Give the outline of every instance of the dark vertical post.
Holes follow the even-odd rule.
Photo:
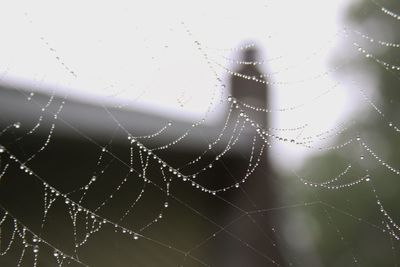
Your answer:
[[[264,78],[261,72],[257,66],[258,60],[257,49],[253,47],[243,50],[242,60],[243,64],[240,68],[236,70],[236,73],[241,74],[247,76],[244,77],[233,75],[231,81],[231,88],[232,96],[237,99],[250,105],[257,107],[264,108],[268,107],[267,100],[268,102],[267,95],[268,88]],[[267,125],[267,117],[265,112],[251,112],[251,118],[257,122],[261,127],[265,128]],[[250,77],[251,79],[245,78]]]
[[[263,213],[255,213],[242,218],[229,227],[230,231],[242,240],[240,242],[232,239],[232,243],[238,243],[241,245],[223,244],[223,251],[230,254],[225,255],[223,266],[237,267],[242,266],[284,266],[281,255],[278,248],[276,237],[276,230],[277,228],[274,211]],[[243,50],[241,57],[241,64],[238,69],[234,70],[236,74],[231,76],[231,95],[239,101],[258,108],[268,109],[268,86],[261,71],[258,69],[258,50],[254,47]],[[276,202],[274,186],[275,180],[268,158],[268,149],[266,146],[263,156],[257,169],[245,183],[237,191],[234,195],[229,196],[236,204],[246,210],[261,210],[276,207]],[[253,135],[247,131],[245,138],[246,138],[246,151],[239,151],[238,155],[230,157],[227,166],[234,169],[248,159],[248,151],[251,147],[253,139]],[[249,117],[261,127],[267,130],[268,123],[267,112],[263,111],[257,111],[244,108]],[[262,147],[264,140],[258,137],[258,147]],[[235,173],[240,177],[240,171]],[[255,133],[254,128],[251,132]]]

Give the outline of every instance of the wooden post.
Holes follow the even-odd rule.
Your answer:
[[[238,238],[228,237],[220,241],[220,257],[216,266],[228,266],[232,267],[247,266],[285,266],[280,253],[276,237],[277,223],[276,214],[272,211],[265,213],[246,215],[228,227],[228,231]],[[266,209],[276,207],[274,184],[275,177],[268,159],[268,148],[267,146],[257,169],[237,190],[225,196],[236,205],[246,211]],[[243,51],[241,62],[247,62],[234,71],[239,75],[231,75],[231,95],[239,101],[255,107],[264,109],[268,108],[268,86],[262,73],[257,66],[258,52],[256,48],[252,47]],[[245,135],[247,148],[235,155],[230,156],[225,162],[233,177],[243,177],[243,166],[248,160],[249,153],[255,134],[255,128],[247,127],[251,129]],[[259,112],[251,109],[244,109],[247,115],[261,127],[266,129],[268,124],[267,112],[263,111]],[[261,148],[265,141],[257,136],[257,146]],[[235,215],[226,211],[222,216],[233,218],[237,215],[235,210]],[[237,166],[242,166],[240,170]]]

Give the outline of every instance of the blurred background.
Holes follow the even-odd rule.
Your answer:
[[[399,131],[400,37],[397,29],[400,22],[400,5],[395,1],[363,0],[295,3],[287,1],[255,1],[243,4],[225,1],[189,3],[179,1],[135,3],[120,1],[111,4],[71,1],[62,3],[49,1],[8,3],[0,12],[1,31],[0,60],[0,266],[354,266],[399,266],[399,214],[397,210],[399,183]]]

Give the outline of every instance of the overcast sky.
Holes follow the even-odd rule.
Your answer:
[[[209,57],[228,68],[235,69],[235,65],[225,59],[238,57],[236,53],[230,49],[239,47],[248,41],[256,43],[262,50],[262,58],[268,62],[261,68],[268,73],[276,73],[270,81],[289,83],[270,87],[273,107],[277,108],[296,105],[305,102],[338,84],[328,95],[310,103],[295,112],[274,113],[272,126],[289,128],[306,124],[310,125],[307,131],[316,132],[336,125],[342,121],[345,115],[352,111],[347,85],[335,79],[333,75],[324,75],[317,79],[311,78],[333,69],[332,58],[343,41],[343,26],[342,18],[345,6],[351,1],[340,0],[334,1],[269,1],[208,1],[110,1],[106,4],[99,1],[12,1],[0,11],[1,38],[0,49],[0,74],[3,80],[35,86],[37,90],[69,91],[71,96],[91,101],[103,101],[113,104],[127,104],[131,108],[162,112],[170,117],[191,120],[201,118],[210,101],[210,96],[215,88],[215,78],[193,41],[199,41]],[[294,154],[298,158],[305,154],[297,148],[279,145],[276,153],[282,156]],[[229,76],[223,69],[213,64],[219,76],[226,82]],[[60,62],[75,72],[76,78],[69,74]],[[194,36],[186,34],[187,28]],[[302,79],[306,81],[290,83]]]

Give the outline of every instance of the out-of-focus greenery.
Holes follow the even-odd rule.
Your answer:
[[[400,15],[400,1],[380,1],[362,0],[351,6],[346,15],[346,21],[349,38],[344,54],[338,54],[333,60],[334,64],[345,63],[345,67],[336,74],[354,82],[354,86],[347,90],[364,90],[366,95],[374,102],[384,115],[380,115],[364,98],[359,91],[359,104],[363,106],[362,111],[352,114],[347,120],[357,122],[350,129],[340,134],[332,143],[340,144],[359,135],[361,139],[344,148],[316,155],[305,164],[301,174],[315,182],[323,182],[338,175],[351,163],[351,170],[334,184],[343,184],[350,183],[369,173],[371,177],[371,182],[362,182],[353,186],[337,189],[316,188],[307,186],[295,179],[291,180],[292,186],[299,188],[301,197],[304,201],[321,201],[321,203],[303,210],[317,225],[313,231],[314,245],[314,255],[321,266],[400,266],[400,242],[390,235],[387,224],[398,237],[400,232],[391,225],[380,210],[373,189],[386,210],[396,223],[400,223],[400,176],[387,168],[360,144],[364,142],[385,162],[400,170],[400,134],[395,127],[400,127],[400,71],[388,68],[375,60],[379,60],[400,67],[400,47],[392,47],[379,42],[400,43],[400,20],[384,12],[381,7]],[[355,42],[368,52],[364,54],[358,51]],[[366,82],[371,80],[376,83],[365,87]],[[360,34],[366,34],[369,38],[364,37]]]

